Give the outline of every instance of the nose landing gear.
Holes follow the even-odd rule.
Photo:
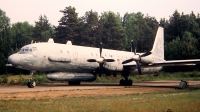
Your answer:
[[[32,70],[31,70],[29,75],[29,79],[27,85],[29,88],[34,88],[36,86],[36,82],[32,80],[33,73],[36,71]]]

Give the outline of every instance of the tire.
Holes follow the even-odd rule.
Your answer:
[[[28,82],[27,85],[29,88],[34,88],[36,85],[35,81],[30,81],[32,82]]]
[[[68,81],[68,84],[71,85],[80,85],[81,82],[79,81]]]

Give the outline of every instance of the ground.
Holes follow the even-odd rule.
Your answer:
[[[147,82],[143,82],[133,83],[133,86],[119,86],[119,84],[115,83],[84,83],[79,86],[69,86],[68,84],[64,83],[55,83],[45,84],[37,86],[34,88],[29,88],[26,86],[12,85],[8,85],[0,86],[0,100],[8,100],[13,99],[17,100],[32,99],[54,98],[73,97],[94,96],[109,96],[118,95],[135,94],[139,94],[166,91],[173,91],[177,90],[175,88],[179,85],[180,81],[149,81]],[[194,86],[200,88],[200,81],[188,81],[189,88]]]
[[[162,88],[138,87],[124,87],[122,88],[102,88],[86,89],[82,89],[64,90],[56,90],[38,91],[25,92],[11,93],[1,93],[0,96],[0,100],[8,100],[13,99],[17,100],[32,99],[36,99],[51,98],[55,98],[70,97],[74,97],[91,96],[107,96],[120,95],[133,94],[137,94],[148,93],[162,91],[172,91],[176,89],[172,88]]]

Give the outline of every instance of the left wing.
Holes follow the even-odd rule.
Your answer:
[[[164,61],[156,62],[149,64],[141,64],[140,66],[143,68],[153,67],[168,66],[188,66],[195,65],[199,63],[200,63],[200,59],[193,59],[191,60],[178,60]],[[124,67],[127,67],[125,68],[130,67],[132,69],[136,69],[136,67],[137,69],[136,64],[125,64]]]

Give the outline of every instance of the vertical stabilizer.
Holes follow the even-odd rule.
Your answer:
[[[152,54],[161,58],[164,59],[164,29],[161,27],[159,27],[157,31],[157,32],[154,43],[152,50],[151,49]]]

